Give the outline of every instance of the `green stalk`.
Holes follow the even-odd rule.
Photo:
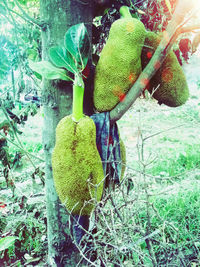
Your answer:
[[[73,86],[73,111],[72,115],[73,119],[77,122],[83,117],[83,106],[84,88],[84,83],[82,77],[80,75],[76,75],[75,78]]]
[[[132,15],[131,14],[128,6],[123,6],[119,9],[121,17],[124,18],[132,18]]]

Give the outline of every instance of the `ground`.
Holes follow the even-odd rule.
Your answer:
[[[120,134],[126,146],[127,164],[124,185],[129,188],[131,193],[127,192],[127,201],[133,201],[133,196],[139,196],[134,205],[125,204],[127,209],[122,212],[128,227],[128,223],[139,225],[141,229],[147,231],[143,218],[148,218],[147,214],[143,214],[141,210],[146,208],[144,201],[145,196],[153,204],[150,233],[156,234],[155,241],[158,245],[153,244],[154,252],[161,266],[166,266],[166,262],[172,264],[168,266],[198,266],[200,259],[200,233],[197,227],[200,223],[199,210],[200,176],[200,80],[200,51],[197,51],[183,68],[186,75],[190,90],[190,98],[185,105],[177,108],[170,108],[163,105],[159,106],[156,101],[149,98],[139,98],[118,123]],[[25,150],[29,152],[33,163],[32,165],[25,154],[20,161],[22,165],[11,171],[10,175],[15,184],[14,198],[11,188],[7,188],[2,170],[0,174],[1,201],[0,214],[0,229],[1,237],[12,235],[19,237],[15,247],[11,246],[4,254],[0,251],[1,266],[3,266],[3,259],[9,260],[16,265],[8,265],[4,262],[5,266],[20,266],[20,256],[28,266],[45,266],[45,253],[47,249],[46,226],[46,218],[44,188],[42,181],[44,168],[42,144],[42,127],[43,115],[42,107],[36,116],[30,117],[25,125],[20,127],[24,134],[19,136]],[[118,226],[118,240],[113,240],[114,244],[120,247],[120,240],[125,240],[139,244],[140,250],[136,250],[134,261],[127,257],[124,261],[124,266],[134,266],[143,262],[150,265],[147,258],[142,260],[139,254],[142,249],[148,254],[148,250],[141,240],[141,236],[137,234],[130,241],[125,230],[120,227],[120,221]],[[181,233],[175,234],[179,249],[175,256],[173,248],[175,243],[167,223],[172,224]],[[124,205],[121,190],[114,200],[117,204],[115,208]],[[19,150],[12,144],[9,149],[13,152]],[[129,218],[127,213],[131,209],[134,218]],[[170,255],[171,259],[166,259],[166,250]],[[39,168],[39,174],[35,172],[35,167]],[[132,187],[125,182],[132,181]],[[189,219],[189,226],[185,224]],[[191,240],[192,244],[188,245]],[[159,215],[155,212],[159,211]]]

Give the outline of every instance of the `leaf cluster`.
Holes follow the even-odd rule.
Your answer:
[[[49,54],[50,62],[46,61],[36,62],[30,62],[30,66],[33,70],[37,72],[45,78],[48,79],[60,79],[68,81],[73,79],[68,75],[68,71],[69,72],[75,75],[81,75],[87,64],[89,56],[90,48],[90,43],[88,33],[86,28],[84,24],[80,23],[72,26],[68,30],[65,35],[64,40],[64,46],[54,46],[49,49]]]

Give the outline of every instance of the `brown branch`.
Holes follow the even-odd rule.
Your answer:
[[[144,140],[142,141],[146,141],[148,139],[163,133],[177,128],[184,126],[184,124],[180,124],[180,125],[169,128],[158,132],[150,135],[142,139]]]
[[[164,47],[160,44],[158,47],[149,63],[145,68],[138,78],[137,80],[129,91],[126,95],[126,97],[123,102],[120,102],[110,113],[110,119],[111,123],[113,123],[121,118],[130,107],[136,100],[140,95],[141,93],[146,87],[149,81],[159,68],[164,60],[167,54],[171,47],[168,42]],[[168,44],[168,49],[166,49],[166,48]],[[157,65],[157,68],[153,67]]]
[[[194,25],[186,27],[181,28],[176,31],[176,37],[181,34],[194,31],[195,30],[200,30],[200,24],[195,24],[197,25]]]
[[[189,11],[193,10],[193,6],[186,8],[184,4],[179,0],[177,6],[170,22],[167,27],[166,31],[164,34],[162,39],[153,56],[148,64],[140,75],[137,80],[126,95],[126,98],[121,102],[112,110],[110,112],[110,119],[111,123],[113,123],[120,119],[141,94],[146,87],[150,80],[157,71],[161,66],[167,54],[170,50],[174,42],[178,35],[189,30],[193,30],[199,28],[200,25],[191,26],[186,28],[182,28],[185,23],[184,20],[185,14]],[[190,8],[190,10],[187,9]]]

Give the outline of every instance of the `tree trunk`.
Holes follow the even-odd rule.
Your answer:
[[[51,162],[51,156],[55,143],[55,129],[60,119],[71,113],[72,99],[72,83],[63,81],[55,81],[43,80],[43,86],[42,95],[44,114],[43,143],[46,165],[46,198],[47,220],[48,234],[47,232],[48,242],[48,263],[52,266],[75,266],[79,257],[78,253],[72,244],[69,236],[70,232],[68,223],[69,217],[65,208],[62,207],[54,187]],[[40,5],[41,19],[46,25],[42,32],[42,48],[43,60],[48,60],[48,48],[54,45],[63,45],[64,35],[70,26],[84,21],[91,37],[92,15],[92,1],[59,0],[40,0]]]

